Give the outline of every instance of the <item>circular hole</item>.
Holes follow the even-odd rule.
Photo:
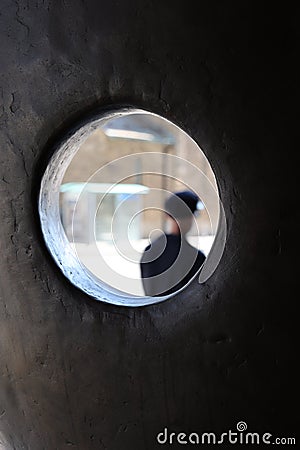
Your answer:
[[[226,222],[223,208],[219,198],[215,176],[208,160],[196,142],[176,125],[162,117],[147,111],[131,108],[126,108],[94,117],[78,128],[57,146],[42,179],[39,200],[39,211],[44,238],[52,256],[66,277],[75,285],[95,299],[121,305],[138,306],[156,303],[172,296],[183,289],[197,276],[200,284],[208,279],[218,265],[224,248],[226,235]]]

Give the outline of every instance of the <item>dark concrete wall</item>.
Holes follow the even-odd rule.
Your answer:
[[[1,0],[1,78],[0,95],[1,141],[0,212],[1,216],[0,329],[1,356],[0,375],[0,430],[8,448],[37,450],[46,449],[156,449],[155,436],[166,426],[173,431],[219,432],[234,428],[239,419],[247,422],[250,431],[269,432],[276,436],[293,436],[297,433],[295,412],[297,317],[295,313],[296,295],[292,295],[293,279],[292,251],[287,245],[295,237],[295,191],[291,189],[294,147],[291,140],[293,129],[291,110],[296,85],[293,66],[296,59],[295,10],[271,9],[263,2],[199,2],[197,11],[187,2],[152,1],[40,0],[17,1]],[[75,122],[94,110],[112,104],[128,104],[156,112],[178,124],[198,142],[208,156],[217,176],[228,222],[228,241],[220,266],[208,282],[201,287],[196,282],[185,292],[166,302],[146,308],[130,309],[109,305],[90,299],[66,281],[47,252],[39,229],[36,202],[40,177],[55,140]]]

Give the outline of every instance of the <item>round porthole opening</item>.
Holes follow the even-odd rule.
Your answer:
[[[200,284],[209,278],[219,263],[225,245],[226,225],[224,211],[220,201],[216,179],[209,161],[199,146],[187,133],[165,118],[144,110],[132,108],[125,108],[100,114],[88,120],[61,141],[55,150],[42,179],[39,198],[39,212],[43,234],[48,248],[61,271],[76,286],[95,299],[119,305],[138,306],[156,303],[171,297],[186,288],[196,277]]]

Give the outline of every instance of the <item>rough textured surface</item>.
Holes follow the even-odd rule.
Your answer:
[[[234,428],[239,419],[246,421],[251,431],[271,432],[275,436],[295,436],[296,332],[295,295],[291,295],[293,284],[292,251],[288,244],[296,227],[292,187],[293,154],[291,106],[296,84],[292,65],[296,58],[294,29],[298,23],[294,11],[271,10],[262,4],[256,9],[251,2],[201,2],[199,14],[181,2],[157,1],[41,0],[13,1],[3,0],[1,6],[1,83],[0,87],[1,151],[0,199],[1,205],[0,337],[1,349],[0,382],[0,438],[8,448],[37,450],[44,449],[156,449],[155,435],[166,426],[173,431],[222,431]],[[90,299],[65,280],[46,250],[39,227],[37,212],[37,197],[39,182],[53,144],[60,134],[86,114],[110,104],[128,104],[161,114],[179,125],[195,139],[206,153],[217,175],[228,222],[228,241],[220,266],[211,279],[201,287],[196,282],[187,291],[164,303],[134,310],[105,304]]]

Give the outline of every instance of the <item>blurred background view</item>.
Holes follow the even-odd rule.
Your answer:
[[[212,185],[217,192],[216,180],[209,162],[197,144],[185,133],[173,124],[158,116],[148,113],[131,114],[111,119],[90,134],[86,141],[81,145],[66,171],[60,190],[60,210],[61,220],[68,239],[76,249],[83,264],[100,279],[122,291],[136,295],[144,295],[140,278],[139,259],[144,249],[148,245],[150,235],[164,229],[164,220],[163,207],[166,196],[172,192],[189,188],[191,183],[197,186],[197,193],[200,193],[199,213],[188,236],[190,243],[208,255],[215,236],[216,226],[218,219],[218,207],[217,196],[212,197]],[[116,286],[112,271],[124,276],[124,285],[120,280]],[[111,270],[107,271],[95,247]],[[191,170],[191,163],[203,176],[197,176],[195,170]],[[215,206],[207,210],[207,199]],[[134,286],[125,278],[136,279]],[[128,242],[125,246],[121,241],[127,237]],[[143,157],[151,151],[151,158]]]

